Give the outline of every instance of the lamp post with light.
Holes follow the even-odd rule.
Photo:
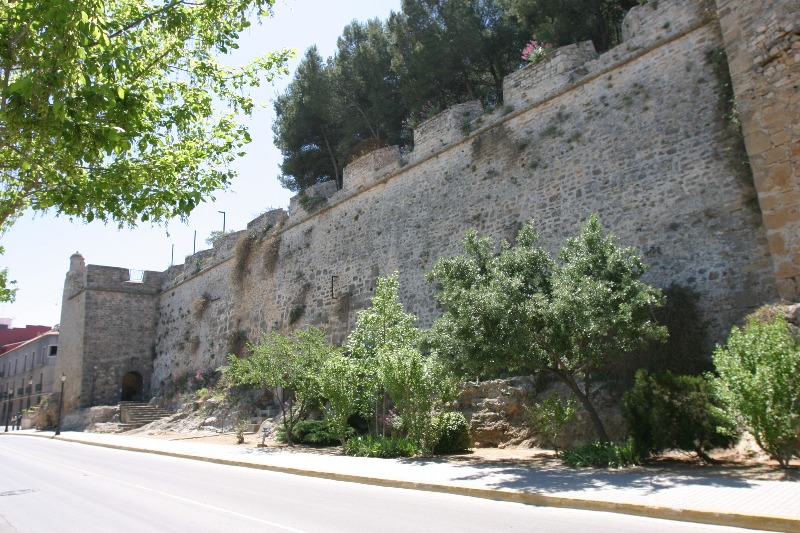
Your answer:
[[[6,413],[7,413],[5,425],[5,432],[8,432],[8,429],[10,418],[12,403],[13,391],[13,387],[9,387],[8,392],[6,408]]]
[[[65,373],[62,373],[61,378],[61,394],[59,402],[59,407],[57,427],[55,434],[55,436],[60,435],[61,423],[62,414],[63,410],[64,396],[64,384],[66,380],[66,376]]]

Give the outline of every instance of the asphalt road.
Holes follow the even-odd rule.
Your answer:
[[[4,435],[0,437],[0,532],[194,532],[279,532],[428,531],[443,532],[550,531],[559,532],[646,531],[678,533],[684,531],[738,531],[734,529],[577,510],[546,508],[436,493],[355,484],[98,447],[47,439]]]

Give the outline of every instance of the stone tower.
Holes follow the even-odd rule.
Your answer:
[[[61,314],[61,337],[56,375],[65,374],[65,409],[115,403],[121,400],[145,400],[149,398],[152,369],[152,356],[158,307],[158,297],[163,274],[147,271],[140,279],[132,279],[130,270],[122,268],[86,265],[82,255],[76,253],[70,257],[70,269],[66,276]]]

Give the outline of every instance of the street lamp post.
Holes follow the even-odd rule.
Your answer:
[[[7,415],[5,425],[5,432],[8,432],[8,428],[10,419],[11,408],[12,404],[12,400],[13,388],[9,387],[7,399],[6,410]]]
[[[226,212],[224,211],[217,211],[222,214],[223,214],[223,225],[222,232],[223,236],[225,234],[226,222]]]
[[[55,436],[60,435],[61,423],[62,414],[63,410],[64,396],[64,384],[66,380],[66,376],[65,373],[62,373],[61,378],[61,394],[59,402],[59,407],[57,427],[55,434]]]
[[[32,387],[32,377],[30,377],[28,383],[28,398],[27,405],[28,409],[31,405]]]

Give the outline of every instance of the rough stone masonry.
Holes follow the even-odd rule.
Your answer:
[[[635,246],[649,265],[646,280],[661,287],[675,284],[698,292],[714,340],[722,340],[732,324],[763,303],[798,297],[798,252],[800,229],[798,167],[800,50],[797,0],[762,2],[733,1],[661,0],[632,9],[624,21],[624,43],[598,56],[589,42],[563,47],[542,63],[527,66],[505,79],[503,105],[490,112],[473,102],[454,107],[427,121],[415,131],[415,150],[405,157],[392,147],[367,155],[345,169],[343,190],[325,183],[292,200],[289,211],[271,210],[250,223],[247,229],[219,238],[212,249],[187,257],[184,264],[131,281],[127,269],[85,265],[82,257],[74,255],[65,285],[58,372],[68,372],[66,407],[116,401],[124,383],[140,383],[138,393],[146,397],[161,392],[174,377],[225,364],[225,357],[264,332],[289,330],[308,323],[323,327],[334,342],[341,342],[355,324],[355,312],[368,306],[377,277],[399,271],[402,303],[428,327],[439,314],[432,287],[423,277],[439,257],[457,254],[466,229],[509,240],[526,220],[534,219],[546,248],[556,251],[593,211],[623,246]],[[750,167],[743,172],[735,163],[745,156],[731,131],[718,94],[726,82],[712,58],[728,56]]]

